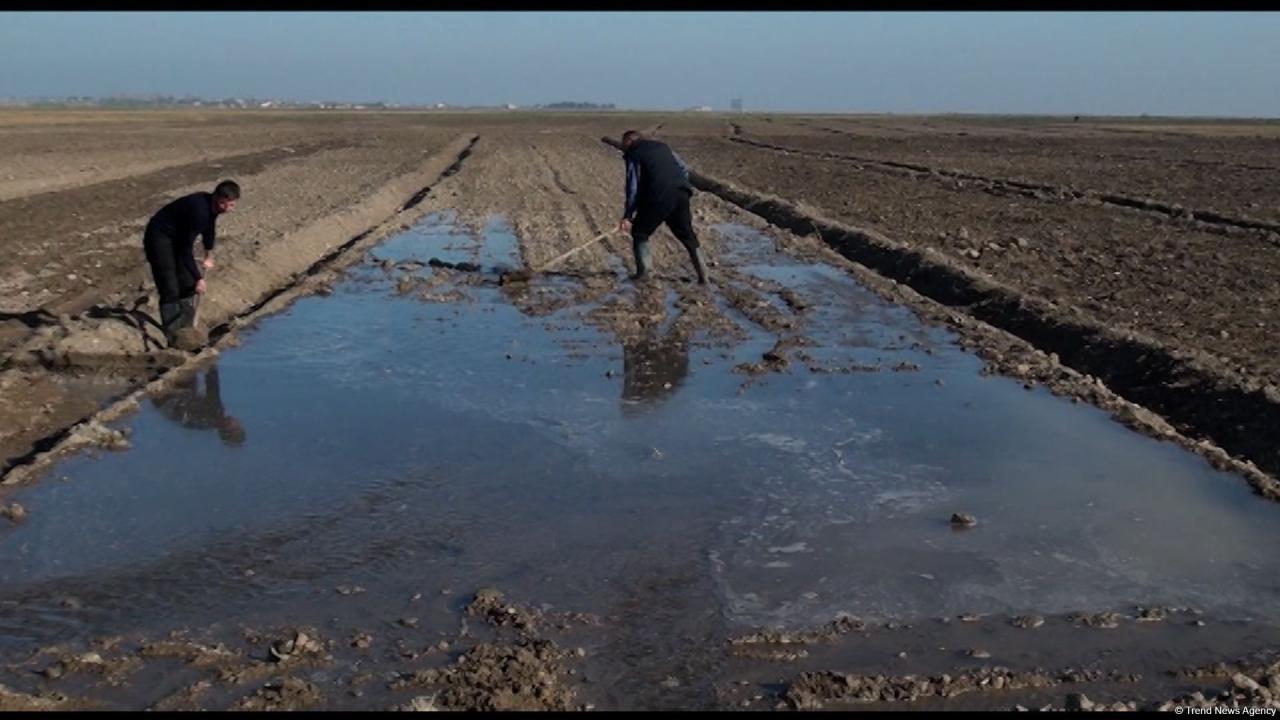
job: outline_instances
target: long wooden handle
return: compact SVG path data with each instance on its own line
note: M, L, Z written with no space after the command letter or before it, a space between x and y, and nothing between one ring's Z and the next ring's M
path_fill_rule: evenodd
M536 272L541 272L549 267L558 263L584 249L610 236L616 232L616 229L607 231L598 235L589 241L562 254L543 264Z

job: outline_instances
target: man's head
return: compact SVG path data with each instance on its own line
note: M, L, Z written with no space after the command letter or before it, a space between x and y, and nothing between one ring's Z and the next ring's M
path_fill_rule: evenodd
M238 184L231 180L224 180L217 185L213 193L214 206L216 211L220 214L233 210L237 201L240 196L240 188Z
M638 141L642 139L641 134L637 131L633 130L629 130L623 133L621 140L622 149L627 150Z

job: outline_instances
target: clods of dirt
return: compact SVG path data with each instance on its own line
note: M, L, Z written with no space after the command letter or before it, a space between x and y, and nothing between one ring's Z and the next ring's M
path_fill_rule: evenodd
M548 640L527 639L511 645L481 643L458 658L454 664L438 669L426 669L392 682L392 689L415 687L439 688L430 704L444 710L575 710L576 690L566 682L568 674L563 662L571 655Z
M294 677L288 677L278 681L268 683L250 696L239 701L232 709L237 710L293 710L305 708L323 702L324 698L318 688L313 684Z
M5 504L0 504L0 516L14 523L22 522L26 516L26 510L22 505L16 502Z

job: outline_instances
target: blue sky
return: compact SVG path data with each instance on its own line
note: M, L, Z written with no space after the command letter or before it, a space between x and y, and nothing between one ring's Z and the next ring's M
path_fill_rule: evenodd
M437 13L0 13L0 97L163 93L212 97L243 96L464 104L537 103L564 100L607 102L638 108L727 107L732 97L743 97L748 110L831 112L949 112L1280 116L1280 13L858 13L547 13L543 12Z

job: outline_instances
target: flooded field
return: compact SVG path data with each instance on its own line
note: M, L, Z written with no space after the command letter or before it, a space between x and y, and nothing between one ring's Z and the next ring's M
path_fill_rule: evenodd
M987 661L1021 669L1114 665L1145 674L1128 698L1175 690L1162 671L1274 648L1280 640L1280 506L1254 498L1245 484L1182 449L1133 433L1097 410L991 375L947 333L878 298L841 269L785 252L765 232L724 219L708 228L721 270L708 290L672 278L638 286L564 273L504 285L501 272L522 264L516 236L500 216L475 229L441 212L375 248L333 288L260 322L192 376L150 400L127 422L128 450L75 456L8 498L26 509L22 523L0 524L0 685L108 707L153 707L183 697L195 707L226 708L281 673L220 676L201 687L201 662L151 659L142 648L177 631L183 642L226 646L269 663L264 637L305 627L328 644L329 660L294 669L268 700L297 706L386 708L418 696L396 681L424 668L440 668L495 631L472 602L483 588L497 588L523 612L584 619L537 626L571 652L573 707L774 707L787 678L809 668L878 673L945 672ZM810 630L842 618L859 618L858 639L779 657L740 653L752 632ZM122 672L46 673L50 661L93 646ZM1112 612L1127 620L1111 631L1078 628L1080 619ZM709 309L728 322L697 327L695 309ZM640 330L621 334L616 319L630 311ZM972 528L952 523L955 512L975 516ZM976 702L1007 709L1011 695Z

